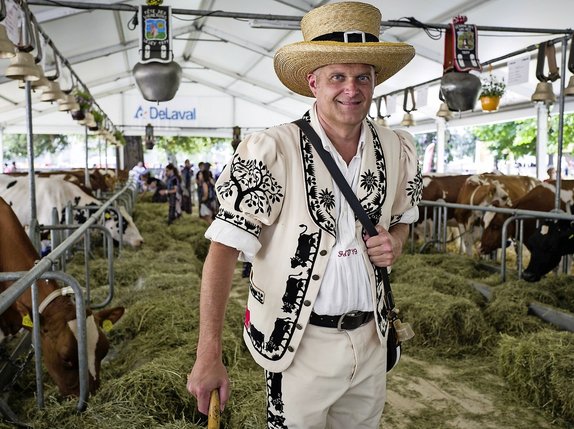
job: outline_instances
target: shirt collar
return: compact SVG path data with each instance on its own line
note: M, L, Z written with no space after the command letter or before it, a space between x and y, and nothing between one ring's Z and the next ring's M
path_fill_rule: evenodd
M311 123L318 132L322 144L325 149L331 153L336 152L336 150L328 137L325 132L318 118L316 110L316 101L312 108L310 113ZM366 132L365 121L363 120L361 127L361 132L359 138L359 143L357 149L357 154L361 154L365 145L366 136Z

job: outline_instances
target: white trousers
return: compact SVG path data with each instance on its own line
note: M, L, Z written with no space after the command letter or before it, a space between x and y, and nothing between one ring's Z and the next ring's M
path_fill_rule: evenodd
M308 325L294 360L288 369L280 373L266 372L268 403L267 413L268 429L378 429L386 398L386 345L382 346L377 336L375 322L372 321L354 330L347 331Z

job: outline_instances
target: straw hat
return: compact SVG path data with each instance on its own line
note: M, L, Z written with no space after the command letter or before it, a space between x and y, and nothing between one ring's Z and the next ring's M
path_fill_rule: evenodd
M339 2L325 5L312 10L302 18L301 25L304 41L291 44L279 49L274 58L275 72L283 84L292 91L305 96L314 97L307 84L307 74L325 65L346 63L369 64L375 66L377 86L404 67L416 55L413 46L403 43L380 42L378 37L382 18L380 12L374 5L358 2Z

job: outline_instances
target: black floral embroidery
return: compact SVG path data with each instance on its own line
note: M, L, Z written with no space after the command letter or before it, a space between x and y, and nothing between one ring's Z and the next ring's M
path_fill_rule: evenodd
M237 155L233 159L231 167L231 176L229 181L218 186L218 190L223 198L227 198L235 196L234 207L235 211L241 211L240 205L243 204L254 214L264 213L270 215L273 204L280 202L284 195L282 188L262 161L253 159L246 160Z
M319 196L320 204L327 210L333 210L335 207L335 200L334 195L330 190L326 189L320 191Z
M407 188L406 190L407 194L411 199L410 201L412 206L415 206L421 200L422 196L422 191L423 187L421 170L418 164L416 176L412 180L407 182Z
M377 177L376 176L372 171L368 170L361 177L361 181L360 185L367 190L368 194L374 191L378 185Z

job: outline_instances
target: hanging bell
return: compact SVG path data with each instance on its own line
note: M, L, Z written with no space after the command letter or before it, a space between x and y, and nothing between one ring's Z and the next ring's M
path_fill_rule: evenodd
M12 79L30 81L32 82L40 79L40 70L35 61L34 57L29 52L18 51L15 56L11 58L10 64L7 68L5 73L6 77Z
M405 113L404 117L403 115L403 119L399 125L407 127L416 125L413 115L410 113Z
M16 55L16 51L15 46L8 37L5 26L0 24L0 58L11 58Z
M552 104L556 101L556 97L553 91L552 84L549 82L539 82L536 87L535 91L531 97L531 101L536 102L542 102L546 104Z
M438 111L437 112L436 116L440 118L444 118L447 122L453 118L453 114L451 110L449 109L447 104L444 102L442 102Z
M41 66L37 64L38 67L40 72L40 77L38 80L31 82L31 89L34 90L38 90L43 91L49 88L49 81L46 77ZM24 89L26 81L22 80L20 80L18 84L19 89Z
M59 106L59 110L62 111L75 111L79 110L80 107L76 100L74 96L70 94L66 94L64 99L62 99L58 100Z
M569 80L569 84L568 85L565 89L564 94L567 96L573 96L574 94L574 76L571 76Z
M59 82L55 81L49 81L48 89L44 90L41 96L41 101L49 102L53 102L63 98L64 95L60 88Z
M381 116L378 116L375 121L379 126L386 127L388 128L389 126L387 121L385 117Z

